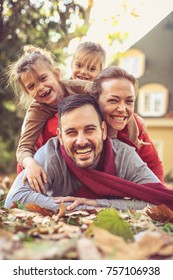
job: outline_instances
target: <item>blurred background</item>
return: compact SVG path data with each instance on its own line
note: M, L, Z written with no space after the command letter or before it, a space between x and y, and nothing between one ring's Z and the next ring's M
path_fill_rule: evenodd
M66 79L70 78L71 68L70 70L71 57L79 43L87 41L93 41L101 44L106 51L107 55L106 66L113 65L117 65L129 71L138 79L139 85L139 92L136 104L136 112L145 119L148 128L148 132L154 143L164 164L165 178L166 182L173 182L173 150L172 146L173 140L173 0L110 0L61 0L57 1L49 0L23 0L19 1L15 0L0 0L0 127L0 176L15 174L16 170L16 161L15 152L20 135L21 127L25 113L25 110L18 106L11 89L6 87L6 82L5 71L8 65L17 58L25 44L31 44L49 49L55 55L63 76Z

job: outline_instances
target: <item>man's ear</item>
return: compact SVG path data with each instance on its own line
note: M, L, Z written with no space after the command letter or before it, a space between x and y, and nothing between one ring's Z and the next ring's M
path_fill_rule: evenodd
M58 81L61 80L61 73L59 68L55 68L54 73Z
M105 121L102 121L102 126L101 124L103 135L103 140L106 140L107 136L107 126Z
M58 140L59 140L61 145L63 145L62 136L62 134L60 128L57 128L57 134Z

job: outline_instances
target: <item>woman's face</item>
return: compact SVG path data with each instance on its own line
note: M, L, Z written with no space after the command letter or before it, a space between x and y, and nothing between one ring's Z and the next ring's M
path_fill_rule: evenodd
M101 93L98 100L99 102L101 111L103 115L103 118L107 124L108 128L108 132L109 136L113 136L117 134L116 133L124 128L130 119L134 111L135 91L133 84L128 80L124 78L117 79L113 78L108 80L103 81L101 85L102 89Z

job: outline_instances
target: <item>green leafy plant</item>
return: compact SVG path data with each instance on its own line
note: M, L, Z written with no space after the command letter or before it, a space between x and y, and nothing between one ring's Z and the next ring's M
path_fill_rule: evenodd
M104 228L105 229L112 233L112 234L117 235L122 237L126 240L133 240L133 234L128 223L124 220L122 219L118 213L114 208L109 208L111 209L105 209L99 212L99 213L96 220L93 224L98 227Z

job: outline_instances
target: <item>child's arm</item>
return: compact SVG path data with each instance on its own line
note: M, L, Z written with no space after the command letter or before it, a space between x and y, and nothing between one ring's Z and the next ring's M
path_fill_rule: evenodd
M25 157L23 161L23 165L25 169L25 171L24 175L22 179L22 184L24 185L26 179L32 189L39 193L45 193L44 183L47 183L47 177L45 172L41 166L31 157Z
M31 188L39 192L44 192L43 182L46 182L47 177L44 171L36 162L33 157L36 151L34 146L48 119L57 112L57 108L52 108L42 104L36 103L38 102L33 102L29 109L28 109L26 117L24 121L23 129L20 140L18 145L16 154L17 160L21 165L21 166L25 168L25 174L22 180L23 184L27 178Z
M57 108L52 108L47 106L47 105L36 103L38 102L33 102L28 110L23 129L19 142L16 153L17 161L19 163L23 166L23 161L25 157L33 157L36 151L35 150L35 144L47 121L56 113L57 113Z

